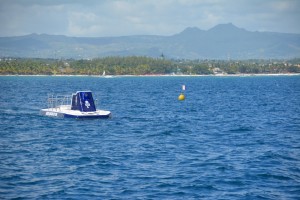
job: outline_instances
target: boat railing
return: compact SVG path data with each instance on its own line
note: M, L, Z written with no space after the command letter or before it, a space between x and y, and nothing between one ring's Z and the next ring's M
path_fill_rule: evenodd
M48 94L48 101L47 99L48 108L57 109L61 108L63 106L71 106L71 95L60 95Z

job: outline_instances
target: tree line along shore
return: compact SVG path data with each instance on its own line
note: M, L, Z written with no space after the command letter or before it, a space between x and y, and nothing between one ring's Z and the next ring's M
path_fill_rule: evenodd
M281 74L300 73L300 58L298 58L287 60L263 60L259 59L243 60L170 60L162 58L141 57L135 56L131 56L127 57L110 57L91 59L80 60L66 59L52 59L30 58L0 58L0 75L105 75L187 75L211 75L234 74Z

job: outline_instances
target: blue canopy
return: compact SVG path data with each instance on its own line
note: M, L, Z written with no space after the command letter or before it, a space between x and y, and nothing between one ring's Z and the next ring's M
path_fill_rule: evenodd
M71 110L79 110L82 112L91 112L96 111L96 109L92 94L92 92L90 91L79 91L75 93L77 94L73 94L72 97L72 101Z

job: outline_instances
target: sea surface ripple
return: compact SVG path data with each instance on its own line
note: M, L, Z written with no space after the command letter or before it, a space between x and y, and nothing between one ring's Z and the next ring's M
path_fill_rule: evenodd
M1 92L0 102L0 199L229 199L300 199L300 76L256 77L119 77L110 79L95 77L37 77L1 76L0 81ZM69 94L79 90L92 90L98 100L99 108L112 111L113 117L107 120L79 120L44 117L39 114L40 109L47 107L47 93ZM186 84L185 101L177 101L182 84Z

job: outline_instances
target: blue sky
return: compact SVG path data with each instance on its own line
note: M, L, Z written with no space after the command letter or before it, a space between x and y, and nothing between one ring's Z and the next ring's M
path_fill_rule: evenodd
M55 34L71 36L101 37L106 36L141 35L172 35L180 32L188 27L197 27L203 30L207 30L218 24L231 23L241 28L251 31L265 31L291 33L300 33L300 0L81 0L0 0L0 36L16 36L37 33Z

